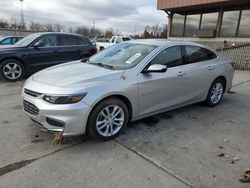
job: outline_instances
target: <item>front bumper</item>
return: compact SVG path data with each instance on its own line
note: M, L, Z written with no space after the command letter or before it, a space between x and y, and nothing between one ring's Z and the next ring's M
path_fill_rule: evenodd
M43 96L35 97L30 96L23 92L22 94L24 103L24 112L39 126L41 130L51 132L63 132L63 136L67 137L68 136L73 136L80 135L85 133L88 115L90 111L90 107L82 101L74 104L59 105L51 104L47 102L42 99Z

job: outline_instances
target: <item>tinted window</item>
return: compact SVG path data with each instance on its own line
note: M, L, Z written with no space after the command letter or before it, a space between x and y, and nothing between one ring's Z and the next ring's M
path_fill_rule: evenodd
M12 43L14 44L23 38L18 37L16 38L12 38Z
M122 37L123 41L127 41L131 40L131 39L127 37L123 37L123 39Z
M87 43L81 39L77 37L73 36L65 35L64 36L60 36L61 39L60 46L64 46L77 45L86 45Z
M175 47L170 47L166 49L161 52L151 61L151 65L154 64L159 64L166 65L168 68L177 66L182 65L183 61L182 60L181 50L180 46L173 46Z
M0 43L3 45L11 44L11 38L8 38L4 40Z
M18 38L12 38L12 43L15 44L18 40Z
M57 36L55 35L48 35L44 37L39 40L41 43L42 41L43 46L46 47L52 47L57 46Z
M198 62L205 61L213 59L217 57L216 54L215 54L211 51L204 48L199 47L195 46L185 46L186 54L186 59L188 62L189 63L193 63Z

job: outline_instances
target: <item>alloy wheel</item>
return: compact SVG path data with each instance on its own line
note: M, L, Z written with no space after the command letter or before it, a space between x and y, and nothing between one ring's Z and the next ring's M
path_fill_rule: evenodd
M22 70L21 66L16 63L12 62L8 63L3 67L3 72L6 77L11 80L14 80L19 78L22 74Z
M99 134L105 137L109 137L114 135L119 132L119 131L122 127L124 123L125 117L124 111L123 110L120 106L116 105L112 105L105 107L98 115L96 121L96 129Z
M212 103L215 104L216 104L221 100L223 93L223 87L222 83L219 82L215 84L212 89L210 98Z

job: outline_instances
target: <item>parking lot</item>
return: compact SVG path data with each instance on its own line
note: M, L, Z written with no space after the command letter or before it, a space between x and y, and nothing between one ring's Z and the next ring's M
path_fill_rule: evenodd
M238 179L241 173L250 166L250 117L250 71L236 71L231 94L226 94L221 104L215 108L210 108L197 104L169 112L131 124L121 136L113 141L103 142L77 137L65 139L62 145L49 146L53 136L40 131L22 111L21 89L24 82L11 83L0 80L0 181L0 187L83 187L91 188L104 187L174 187L178 188L185 187L224 187L241 188L250 187L250 184L239 183Z

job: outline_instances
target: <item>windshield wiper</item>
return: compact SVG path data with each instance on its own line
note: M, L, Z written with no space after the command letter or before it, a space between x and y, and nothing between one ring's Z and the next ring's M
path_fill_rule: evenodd
M81 62L88 63L90 63L89 58L85 58L81 59Z
M112 65L108 65L101 63L91 63L89 64L95 65L109 69L114 70L114 67Z

